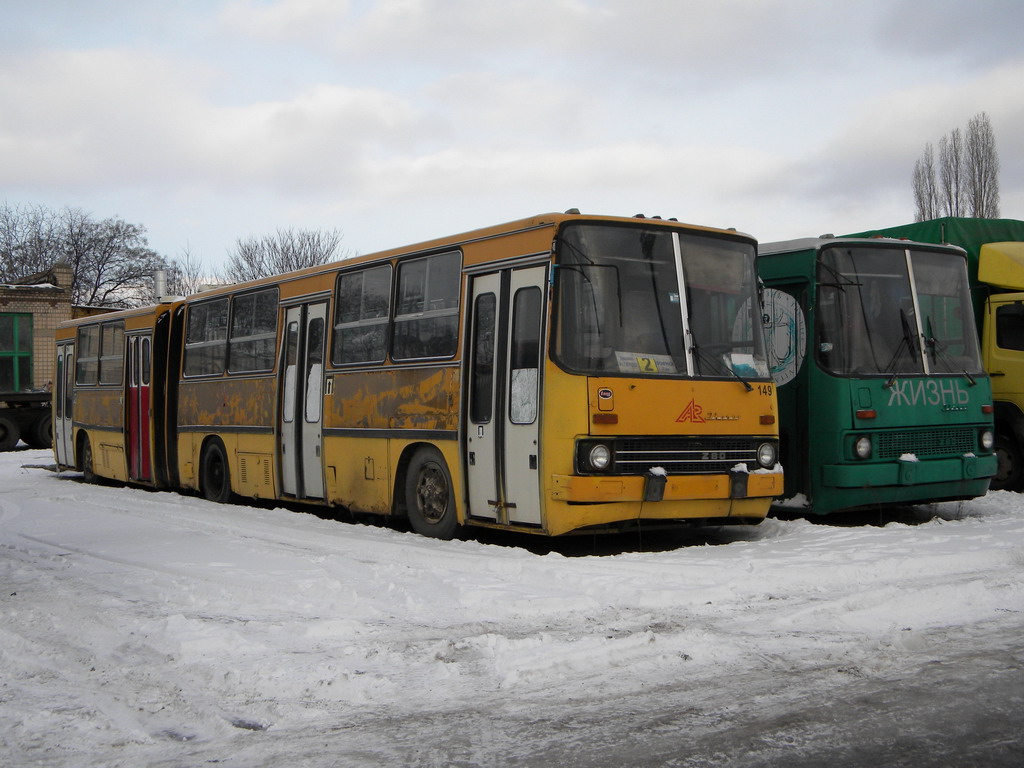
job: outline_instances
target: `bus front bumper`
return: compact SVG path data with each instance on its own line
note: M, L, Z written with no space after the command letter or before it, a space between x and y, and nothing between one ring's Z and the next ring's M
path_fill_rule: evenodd
M680 501L704 499L725 500L739 498L773 497L783 494L783 476L782 472L762 473L743 473L744 477L738 479L736 474L667 476L658 501ZM552 475L551 498L558 501L585 503L603 503L651 500L648 478L641 476L596 476Z
M855 488L897 486L911 486L988 479L996 473L997 458L993 456L965 456L943 459L909 461L901 460L879 463L824 465L822 469L822 481L825 486L840 488Z

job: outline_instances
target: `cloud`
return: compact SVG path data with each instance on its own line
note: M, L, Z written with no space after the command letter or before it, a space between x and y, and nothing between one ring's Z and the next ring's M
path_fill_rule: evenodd
M954 128L965 128L969 118L985 110L992 120L997 149L1002 162L1002 176L1010 185L1019 186L1024 173L1020 158L1024 155L1024 93L1018 85L1024 81L1024 62L1017 65L1000 67L969 81L893 91L865 109L853 111L848 125L817 155L800 164L801 171L808 180L807 192L838 197L861 194L867 189L906 188L909 194L913 163L922 154L926 141L934 145Z
M693 92L746 82L763 83L784 74L829 71L854 79L880 61L932 61L937 70L969 62L975 68L1019 57L1015 36L1024 21L1024 5L998 0L963 3L956 0L875 0L837 5L811 0L691 0L671 3L660 0L382 0L367 2L324 0L235 0L224 7L219 20L232 34L272 44L313 49L349 67L362 65L361 77L437 77L456 69L513 71L573 78L579 84L598 86L609 79L633 79L636 86L684 87Z
M238 106L214 104L209 97L210 76L204 72L183 72L179 64L132 51L104 50L44 54L13 67L0 67L0 102L8 106L0 115L0 180L6 185L86 185L201 182L230 187L239 184L324 187L344 183L360 175L359 165L377 152L410 151L419 137L430 134L430 126L420 121L415 110L391 94L327 84L305 87L283 101L259 101Z
M295 43L319 39L325 31L342 27L350 16L352 3L347 0L289 0L267 3L256 0L234 0L225 4L219 15L220 24L228 32L267 41Z
M887 48L915 57L940 58L955 58L960 64L967 63L973 68L987 68L1001 61L1021 60L1020 32L1024 25L1024 4L1010 0L976 0L966 3L961 0L893 0L884 5L877 24L879 36Z
M514 70L567 77L593 85L603 78L629 76L666 86L685 82L690 87L711 87L711 81L740 74L760 80L785 61L790 68L804 65L808 42L819 48L823 43L802 38L800 46L776 43L791 37L793 28L823 25L833 13L814 0L692 0L685 3L667 3L660 0L380 0L370 3L334 3L329 0L282 0L268 4L239 0L229 5L220 18L231 32L278 44L304 44L349 64L365 62L364 77L414 66L422 73L439 74L455 68Z
M932 82L928 85L883 91L870 103L852 104L837 113L841 118L830 131L812 121L803 128L808 135L825 135L822 145L771 153L772 160L759 167L751 165L737 170L742 180L732 192L731 203L750 223L740 225L763 239L784 239L830 232L848 232L899 224L913 220L914 206L911 184L912 167L928 141L934 144L954 127L964 128L971 116L985 110L991 117L1001 164L1002 215L1020 219L1024 211L1024 94L1017 84L1024 81L1024 63L1004 66L953 82ZM821 113L823 122L836 116L829 110Z
M367 166L374 158L398 152L414 152L417 141L431 133L431 126L410 105L391 95L375 91L328 85L318 85L303 90L287 101L258 103L236 108L210 109L211 135L204 143L206 161L214 173L228 179L284 187L292 192L297 189L316 190L350 186L365 175Z
M193 93L182 84L190 78L203 79L203 70L183 68L144 54L103 50L95 51L45 52L34 56L4 61L0 67L0 102L6 106L0 114L0 176L7 185L46 182L66 184L89 184L131 179L139 172L149 175L157 166L166 169L167 148L174 146L182 132L187 131L199 105Z
M236 0L213 9L191 3L164 37L95 24L79 37L65 29L65 49L26 47L0 56L0 181L7 194L49 195L60 204L130 203L142 221L163 232L188 229L205 216L230 222L231 241L247 227L324 224L349 230L354 248L392 246L428 226L430 236L571 205L598 213L655 213L700 223L737 226L760 236L785 237L828 229L851 231L898 222L912 213L910 172L923 147L984 109L991 115L1002 163L1004 213L1020 217L1024 171L1024 66L991 1L968 6L981 20L950 7L931 17L922 3L876 1L838 6L807 0L726 0L667 3L662 0L349 0ZM156 3L140 3L137 15L158 14ZM998 45L974 57L989 33ZM963 40L945 28L962 23Z

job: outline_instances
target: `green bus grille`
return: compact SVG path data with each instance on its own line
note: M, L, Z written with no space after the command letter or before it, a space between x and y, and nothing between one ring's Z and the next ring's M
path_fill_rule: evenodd
M919 457L929 457L957 455L978 451L977 430L971 427L957 428L931 429L907 431L879 432L877 438L877 457L883 459L895 459L904 454L913 454Z

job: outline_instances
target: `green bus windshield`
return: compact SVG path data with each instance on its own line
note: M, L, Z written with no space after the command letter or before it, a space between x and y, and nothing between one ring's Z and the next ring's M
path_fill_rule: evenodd
M818 362L825 370L841 376L981 373L982 367L970 299L964 256L956 252L837 244L822 249L818 262L817 321L815 345Z

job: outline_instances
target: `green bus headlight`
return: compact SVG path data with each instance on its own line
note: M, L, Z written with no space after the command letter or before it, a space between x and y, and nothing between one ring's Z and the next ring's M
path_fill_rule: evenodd
M979 440L982 450L988 452L992 450L994 443L994 437L992 431L985 429L980 434Z
M870 457L872 452L872 446L870 438L866 436L862 436L855 442L855 452L858 458L862 459L866 459Z

